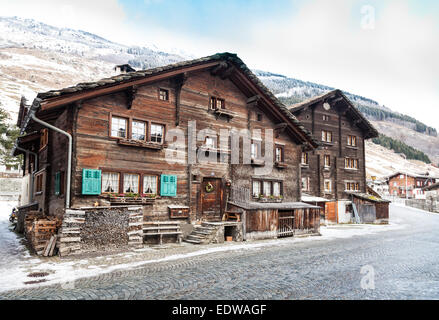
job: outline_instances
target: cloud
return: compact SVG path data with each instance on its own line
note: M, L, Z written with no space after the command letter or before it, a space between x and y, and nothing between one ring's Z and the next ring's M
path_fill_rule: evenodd
M375 7L375 27L371 29L362 29L361 3L336 0L317 0L312 2L308 1L296 12L292 12L289 19L281 21L273 21L253 26L249 48L244 49L246 55L250 56L249 60L260 68L290 75L300 79L322 83L375 99L393 109L416 117L430 125L439 128L439 112L437 107L439 99L439 61L438 25L432 15L415 15L408 4L400 1L388 1L385 6ZM255 43L259 43L255 51Z

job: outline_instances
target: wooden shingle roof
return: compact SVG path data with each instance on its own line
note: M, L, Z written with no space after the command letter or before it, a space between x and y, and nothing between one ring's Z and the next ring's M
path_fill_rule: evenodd
M236 54L227 53L219 53L198 59L190 60L151 69L137 71L119 75L93 82L85 82L66 88L39 93L37 97L40 106L47 107L62 106L82 99L89 93L111 89L111 87L124 87L128 88L131 85L141 84L143 80L161 75L175 76L181 70L182 73L192 67L212 64L214 62L218 63L222 61L230 63L248 79L262 94L270 103L275 108L286 118L299 134L304 142L314 148L318 146L319 142L313 138L311 134L301 123L288 109L285 105L280 102L274 95L245 64ZM91 97L90 93L87 97Z

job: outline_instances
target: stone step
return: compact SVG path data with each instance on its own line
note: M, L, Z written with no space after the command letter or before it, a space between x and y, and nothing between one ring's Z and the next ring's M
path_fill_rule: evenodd
M201 241L194 240L188 239L187 238L182 241L194 244L201 244Z
M199 228L194 228L194 231L197 231L209 233L215 232L218 229L213 229L201 227L197 227Z
M191 234L189 234L187 237L188 239L197 240L203 241L204 240L208 237L204 236L202 236Z
M213 233L209 231L208 232L201 230L194 230L192 233L192 234L204 236L209 236Z

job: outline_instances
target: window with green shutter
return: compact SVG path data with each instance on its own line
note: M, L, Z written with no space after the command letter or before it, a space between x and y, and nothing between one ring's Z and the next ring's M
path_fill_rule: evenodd
M89 169L83 169L82 188L82 194L85 195L100 195L101 193L101 170Z
M56 172L55 177L55 195L60 195L61 187L61 172Z
M171 196L175 197L177 194L177 176L175 175L161 175L161 196Z

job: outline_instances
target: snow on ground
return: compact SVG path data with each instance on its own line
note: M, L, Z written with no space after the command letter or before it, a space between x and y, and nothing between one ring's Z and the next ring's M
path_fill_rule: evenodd
M406 160L400 155L389 149L387 149L381 146L366 140L366 169L367 177L375 176L382 178L398 172L407 172L417 174L424 174L428 172L434 176L439 176L439 169L433 166L417 160Z
M9 213L15 203L0 203L0 291L60 283L64 285L69 285L76 279L94 276L118 270L123 270L137 268L150 264L176 260L223 252L251 250L258 250L274 246L289 246L304 242L325 241L401 229L408 227L398 220L394 220L388 225L338 225L321 227L321 236L298 238L289 238L213 245L195 246L188 244L184 244L180 246L173 246L167 249L156 249L149 247L128 252L96 257L81 258L75 257L61 259L57 257L47 258L30 255L22 238L10 230L8 219ZM44 282L25 284L43 278L33 278L28 275L39 272L49 273L44 278Z

